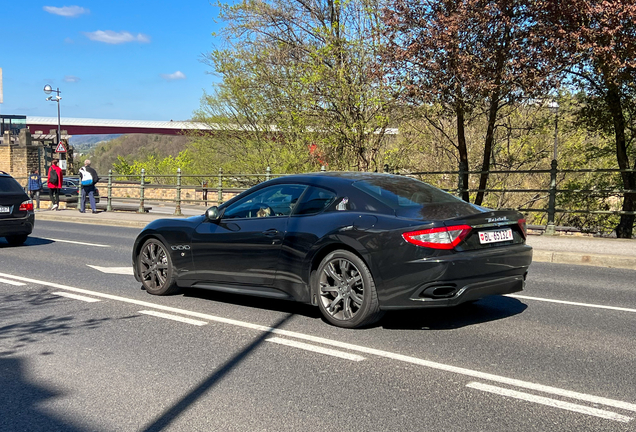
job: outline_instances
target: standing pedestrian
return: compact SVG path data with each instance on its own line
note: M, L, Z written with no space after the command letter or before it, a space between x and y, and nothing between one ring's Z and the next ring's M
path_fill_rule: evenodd
M88 195L92 211L93 214L97 213L95 199L95 185L99 180L98 173L90 166L92 162L88 159L84 161L84 167L80 168L79 172L81 177L80 179L81 183L81 197L79 209L81 213L85 212L86 195Z
M32 201L35 197L36 203L36 209L40 209L40 194L42 187L42 182L41 177L37 169L33 169L29 177L28 186L28 192Z
M51 202L50 210L59 210L59 197L63 182L63 177L62 170L58 167L59 159L55 158L51 162L52 164L49 170L47 179L47 183L49 190L49 194Z

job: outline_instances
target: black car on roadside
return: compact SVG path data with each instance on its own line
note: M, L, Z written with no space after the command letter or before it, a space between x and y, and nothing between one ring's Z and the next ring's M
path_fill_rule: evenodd
M183 219L165 219L152 222L138 235L133 247L132 258L135 277L149 294L164 295L189 287L302 302L317 306L327 321L337 326L353 328L374 323L387 310L447 307L478 300L487 295L512 293L523 290L533 250L526 243L526 222L523 214L513 210L493 210L472 204L416 179L388 174L332 172L285 176L262 183L219 206L209 208L204 215Z
M10 245L19 245L25 242L27 238L33 231L35 220L33 204L29 197L22 187L12 176L5 172L0 171L0 237L4 237Z

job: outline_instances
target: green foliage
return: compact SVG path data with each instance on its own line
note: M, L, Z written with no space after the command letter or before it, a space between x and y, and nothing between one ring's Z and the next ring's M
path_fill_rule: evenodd
M309 4L299 1L272 0L268 2L243 2L221 5L221 17L226 23L224 34L227 48L213 50L205 60L223 79L211 94L204 95L196 120L212 125L219 132L206 135L197 135L191 148L197 155L197 160L211 168L220 167L235 172L270 166L276 172L288 172L319 169L322 164L338 170L370 170L381 166L382 152L387 143L384 133L389 124L392 99L382 81L373 75L377 49L373 33L377 11L372 3L362 0L339 2L318 1Z
M129 163L124 157L118 155L118 160L113 165L115 173L121 175L116 179L138 181L143 169L146 177L146 182L160 184L175 184L174 176L179 168L185 173L192 173L192 159L189 151L186 150L179 153L176 157L170 156L163 158L158 158L153 155L146 156L147 159L134 161Z

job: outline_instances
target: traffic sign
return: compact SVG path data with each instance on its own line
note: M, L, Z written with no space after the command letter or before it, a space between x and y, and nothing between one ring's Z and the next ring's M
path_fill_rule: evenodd
M55 152L60 153L66 153L66 151L67 151L62 142L59 142L58 146L56 148Z

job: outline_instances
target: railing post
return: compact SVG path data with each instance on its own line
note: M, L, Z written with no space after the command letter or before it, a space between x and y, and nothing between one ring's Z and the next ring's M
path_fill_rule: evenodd
M557 169L557 162L554 158L551 163L550 178L549 198L548 209L548 219L544 235L556 235L555 224L556 191Z
M144 191L145 173L145 169L142 168L141 172L140 191L140 205L138 211L139 213L143 213L145 212L144 203Z
M208 203L208 180L204 179L203 181L202 179L202 199L204 200L204 204L207 209Z
M177 216L182 216L181 207L181 170L179 167L177 170L177 175L176 196L176 205L174 215Z
M106 211L111 213L112 209L112 169L110 169L108 175L107 197L107 204Z
M266 169L266 181L269 181L270 180L271 172L271 168L268 166Z
M222 204L223 200L223 192L222 190L223 186L222 181L223 169L219 167L218 182L218 194L217 205L218 205Z

